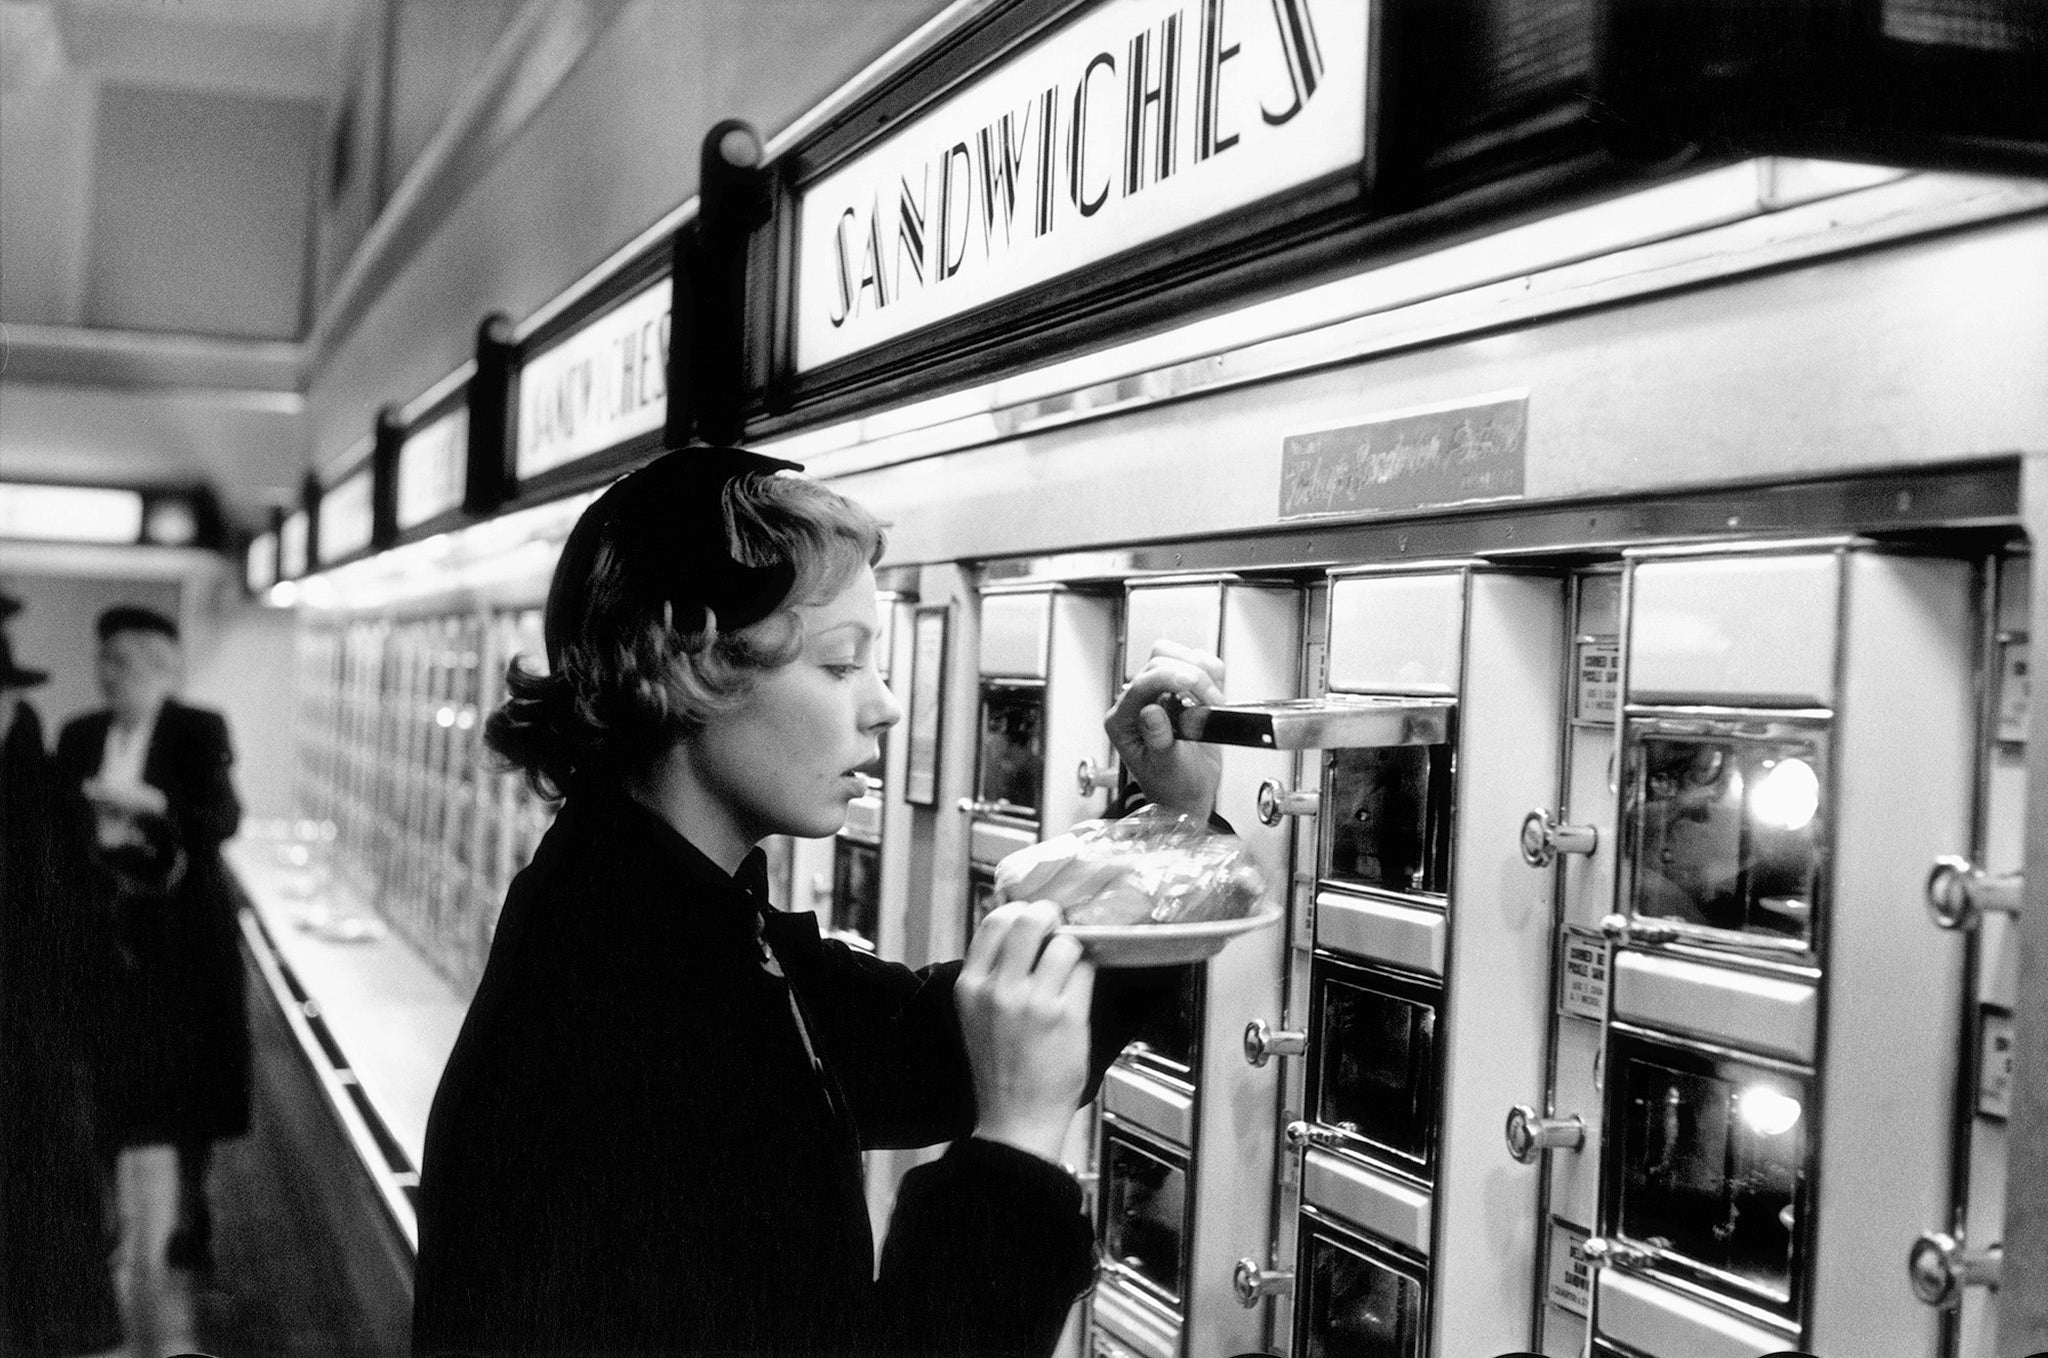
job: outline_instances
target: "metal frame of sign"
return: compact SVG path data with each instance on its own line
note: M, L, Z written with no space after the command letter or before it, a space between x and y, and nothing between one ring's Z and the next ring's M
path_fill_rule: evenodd
M464 525L473 517L465 508L469 449L466 434L454 449L458 473L462 478L462 487L451 504L411 525L405 524L399 516L402 509L402 487L405 444L440 420L468 409L470 382L456 385L425 409L404 422L399 430L390 472L392 483L389 493L393 524L393 544L416 541Z
M753 325L772 324L772 333L751 335L749 348L767 359L755 368L767 388L750 407L750 431L760 435L1019 366L1029 358L1073 349L1150 324L1180 319L1263 289L1298 285L1303 273L1355 254L1354 234L1371 191L1379 84L1376 28L1382 0L1369 0L1363 156L1357 165L1067 273L800 374L796 369L798 199L806 189L895 134L900 126L963 92L1005 59L1049 37L1095 8L1069 0L1015 0L908 64L862 103L778 160L775 214L753 256L756 277L772 266L773 306L751 308Z
M519 476L515 460L520 438L521 389L528 365L648 288L670 277L671 240L665 237L619 269L603 286L582 297L518 342L513 361L504 434L511 474L510 494L503 509L520 508L573 494L610 481L663 447L662 425L529 476Z

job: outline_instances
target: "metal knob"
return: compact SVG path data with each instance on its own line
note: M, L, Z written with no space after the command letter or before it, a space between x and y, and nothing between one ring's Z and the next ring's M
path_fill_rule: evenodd
M1120 775L1118 767L1112 763L1098 765L1092 758L1082 758L1077 766L1076 779L1079 793L1084 797L1103 790L1113 790L1117 787Z
M1600 926L1605 937L1619 944L1634 944L1640 946L1655 946L1672 942L1680 935L1675 925L1663 921L1633 918L1629 915L1614 913L1603 917Z
M1523 820L1520 833L1520 851L1523 859L1530 867L1541 868L1552 865L1560 854L1593 855L1599 842L1597 827L1589 825L1560 824L1548 810L1538 808L1528 813Z
M1982 1250L1967 1251L1960 1240L1944 1232L1929 1232L1919 1237L1909 1251L1908 1271L1914 1295L1926 1305L1951 1310L1961 1303L1963 1289L1969 1286L1998 1287L2002 1268L2002 1245L1994 1244Z
M1304 1120L1296 1120L1288 1123L1284 1131L1284 1137L1290 1147L1298 1151L1313 1147L1333 1150L1342 1143L1342 1134L1333 1129Z
M1315 791L1298 791L1287 788L1277 780L1268 779L1262 782L1257 794L1257 815L1261 823L1270 827L1279 825L1282 819L1288 816L1311 816L1319 813L1320 793Z
M1295 1273L1291 1270L1269 1270L1259 1265L1253 1258L1245 1257L1236 1262L1233 1272L1233 1287L1240 1305L1247 1309L1255 1308L1261 1299L1291 1292Z
M1986 913L2017 915L2022 905L2023 874L1990 875L1966 858L1955 855L1938 856L1929 872L1926 889L1928 907L1936 925L1947 930L1970 930L1977 927Z
M1301 1055L1305 1052L1307 1035L1304 1031L1272 1030L1264 1019L1253 1019L1246 1027L1243 1034L1243 1048L1246 1060L1254 1067L1264 1067L1272 1057Z
M1596 1236L1589 1239L1581 1246L1581 1251L1586 1260L1596 1266L1612 1265L1639 1270L1649 1264L1651 1256L1645 1249L1624 1242Z
M1515 1105L1509 1111L1505 1126L1505 1136L1509 1152L1518 1163L1534 1164L1545 1151L1553 1149L1581 1150L1586 1142L1585 1124L1581 1116L1574 1114L1564 1117L1543 1117L1528 1105Z

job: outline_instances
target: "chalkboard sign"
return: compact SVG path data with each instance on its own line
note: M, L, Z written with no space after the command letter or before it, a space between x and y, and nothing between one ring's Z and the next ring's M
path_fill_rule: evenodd
M1394 414L1363 423L1288 435L1283 442L1279 506L1279 519L1372 513L1520 497L1524 490L1527 396L1523 394L1458 407Z

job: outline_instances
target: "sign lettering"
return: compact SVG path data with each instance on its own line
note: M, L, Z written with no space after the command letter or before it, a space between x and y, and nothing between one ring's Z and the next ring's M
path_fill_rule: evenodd
M1577 681L1575 699L1574 720L1611 726L1615 718L1619 691L1619 643L1615 637L1603 636L1581 640L1577 644Z
M1368 6L1353 0L1105 0L879 144L802 191L799 204L796 368L810 370L1360 163L1364 154Z
M1997 739L2002 742L2017 743L2026 742L2030 707L2029 640L2023 635L2004 639L2000 643L2000 667Z
M372 535L372 479L370 471L365 468L324 489L318 503L318 548L322 564L332 563L369 547Z
M639 434L662 428L666 415L666 376L670 341L669 280L663 278L524 364L519 373L517 475L523 479L619 444Z
M1452 408L1391 415L1360 424L1288 435L1283 441L1278 518L1286 520L1335 514L1357 514L1518 497L1523 493L1527 399L1526 395Z
M406 437L398 455L397 526L403 531L462 504L466 474L468 412L459 407Z
M2001 1119L2009 1117L2014 1065L2014 1021L2010 1012L2002 1008L1985 1006L1982 1011L1978 1083L1977 1110L1980 1114Z
M1568 926L1562 937L1563 961L1558 1011L1563 1016L1603 1021L1606 1015L1609 978L1609 945L1603 936Z
M1582 1317L1589 1315L1591 1286L1591 1264L1582 1250L1591 1232L1560 1219L1552 1219L1547 1296L1551 1305Z

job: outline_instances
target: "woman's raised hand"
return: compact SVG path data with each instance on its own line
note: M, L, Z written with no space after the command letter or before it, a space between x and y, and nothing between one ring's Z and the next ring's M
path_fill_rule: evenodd
M1105 718L1105 729L1126 768L1154 803L1205 820L1213 809L1221 771L1221 753L1217 747L1178 740L1160 700L1171 694L1209 706L1222 703L1223 662L1214 655L1166 640L1155 641L1146 665L1127 686Z
M1091 1038L1090 1017L1095 969L1073 937L1051 935L1062 918L1056 904L1041 902L1006 904L991 911L978 927L956 984L955 998L977 1098L976 1136L1010 1145L1055 1162L1086 1085Z

